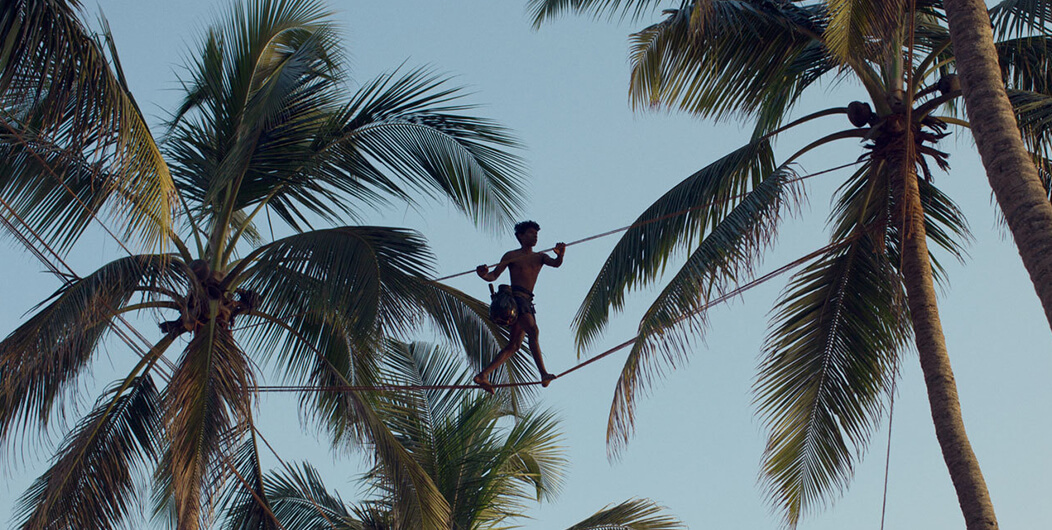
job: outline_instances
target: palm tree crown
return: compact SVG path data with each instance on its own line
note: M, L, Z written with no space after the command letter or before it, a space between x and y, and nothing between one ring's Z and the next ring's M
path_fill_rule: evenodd
M123 380L116 381L67 435L51 466L20 499L20 519L24 528L105 528L119 524L136 498L136 481L143 471L153 471L155 512L170 515L181 529L208 525L225 490L262 488L252 421L260 363L270 362L290 381L318 387L371 383L368 359L382 350L388 338L406 335L428 322L470 356L481 359L495 352L501 331L487 321L483 303L433 280L432 258L421 235L399 228L341 225L361 218L363 207L376 208L392 202L416 203L421 196L448 200L483 228L505 226L522 203L522 172L512 136L492 122L468 115L457 90L426 70L388 73L347 96L347 80L334 26L318 0L245 0L229 9L224 24L208 29L188 68L182 104L173 112L160 148L175 185L171 198L182 212L172 230L161 216L140 214L174 250L121 257L86 276L66 282L36 314L0 343L0 441L30 426L51 426L108 335L121 332L122 314L164 311L171 318L159 324L163 337L144 352ZM361 393L323 391L303 393L303 410L338 441L354 439L371 443L393 489L413 497L420 528L443 528L451 513L435 484ZM39 186L50 169L26 163L12 185ZM284 225L289 235L269 241L257 223ZM152 213L143 203L157 193L119 193L121 199ZM25 149L25 145L7 142L4 148ZM181 355L168 356L178 343Z
M937 148L951 125L968 127L951 104L959 95L952 47L940 2L878 4L864 1L782 2L763 0L701 0L670 3L660 21L631 35L631 99L638 107L667 106L719 121L749 119L754 125L752 141L688 177L655 202L638 219L648 222L627 232L606 260L575 320L579 348L588 347L604 329L611 312L623 308L627 291L655 283L676 252L690 252L641 319L639 334L618 381L608 426L608 440L615 454L632 434L635 395L690 352L690 338L704 329L706 304L751 276L764 250L773 243L781 219L794 211L802 192L793 163L807 152L845 140L863 143L857 167L836 191L829 220L832 243L792 279L774 311L756 385L756 403L769 431L761 481L789 526L842 491L881 416L901 355L913 334L927 379L938 383L931 403L946 461L970 453L962 427L951 438L937 420L959 416L931 283L943 276L937 258L926 249L928 241L958 260L969 237L966 221L953 201L935 186L935 169L949 170L948 156ZM1045 43L1050 33L1044 3L1005 2L992 8L1003 68L1029 142L1039 160L1048 144L1043 120L1033 111L1048 101ZM667 2L603 0L538 0L529 2L538 24L568 11L638 17ZM852 81L864 88L869 100L826 109L790 121L791 111L807 90L825 81ZM837 114L849 120L778 162L772 144L782 132ZM967 490L986 493L973 458L966 487L957 486L963 509ZM970 529L994 525L991 508L981 516L966 515Z
M508 528L515 520L526 516L527 501L554 500L567 464L561 452L558 422L551 412L534 409L516 412L506 400L445 389L374 394L374 409L433 481L450 507L449 529ZM362 477L372 498L352 505L327 492L317 471L306 464L268 473L262 495L273 509L273 518L288 530L313 528L380 529L418 528L418 507L394 487L396 483L382 465L375 466ZM401 385L443 386L469 383L471 375L450 352L424 344L391 342L374 367L386 383ZM576 525L571 530L625 529L630 530L676 530L684 527L655 503L642 499L633 499L604 509ZM245 528L258 502L244 491L230 501L230 528Z

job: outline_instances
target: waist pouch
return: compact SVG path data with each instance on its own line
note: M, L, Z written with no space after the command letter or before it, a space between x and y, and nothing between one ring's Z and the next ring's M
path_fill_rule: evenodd
M491 283L490 285L491 297L491 303L489 309L489 318L495 324L506 327L513 325L518 317L518 305L515 299L515 296L510 285L500 285L495 292Z

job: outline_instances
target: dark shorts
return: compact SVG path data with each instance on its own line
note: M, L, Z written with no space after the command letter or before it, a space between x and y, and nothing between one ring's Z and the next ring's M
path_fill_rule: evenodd
M527 314L536 315L536 310L533 301L534 297L533 293L521 287L512 285L512 289L517 306L519 314Z

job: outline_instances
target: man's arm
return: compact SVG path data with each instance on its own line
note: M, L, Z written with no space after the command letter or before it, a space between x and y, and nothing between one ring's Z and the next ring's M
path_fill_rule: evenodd
M556 268L560 267L563 262L566 244L561 242L556 244L554 251L556 254L556 258L552 258L547 255L542 253L543 264Z
M492 271L488 271L488 266L484 264L480 265L475 269L478 276L488 282L492 282L498 279L507 266L510 261L509 257L510 253L506 253Z

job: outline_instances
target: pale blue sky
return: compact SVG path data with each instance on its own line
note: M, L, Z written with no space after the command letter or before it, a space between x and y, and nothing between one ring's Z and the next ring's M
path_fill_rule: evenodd
M517 132L530 167L530 202L523 216L541 222L540 245L546 247L626 225L674 183L741 144L748 134L734 124L717 124L665 113L633 113L627 99L627 34L644 24L571 17L532 31L522 1L404 1L398 2L331 2L343 29L354 80L365 82L404 63L409 67L429 65L469 87L480 114L497 120ZM765 436L750 404L750 390L770 308L788 277L781 277L712 312L710 330L696 345L691 363L674 371L639 404L637 433L620 462L607 461L604 439L607 413L624 354L616 354L555 383L540 395L540 405L559 411L572 465L560 500L537 506L523 526L533 529L565 528L607 504L633 497L652 497L694 529L777 529L780 518L770 512L756 480ZM998 228L988 186L967 131L947 140L953 172L936 174L936 183L957 201L969 219L976 238L966 265L947 261L950 282L939 302L969 435L982 465L1002 528L1046 528L1052 517L1052 462L1046 441L1052 437L1050 331L1014 248ZM190 45L226 3L219 1L102 0L100 4L110 21L133 92L154 125L177 101L175 74ZM909 353L899 385L892 438L887 528L957 529L964 524L935 439L916 356ZM548 368L559 372L577 362L568 324L616 237L570 247L563 268L544 271L537 288L538 317ZM400 208L373 216L369 222L417 228L429 238L441 274L453 274L496 259L515 244L511 235L480 234L446 205L432 204L418 212ZM264 435L290 460L310 459L345 499L357 499L358 456L334 456L312 434L300 435L293 397L272 395L263 404ZM879 528L888 421L876 433L851 486L834 505L805 519L801 529ZM824 229L830 194L844 173L832 173L807 182L809 202L799 218L789 220L760 270L769 271L829 242ZM48 296L58 285L29 254L5 239L0 334L13 330L33 304ZM9 521L13 501L43 468L39 449L29 449L25 459L8 459L0 494L0 521ZM95 234L71 256L71 264L83 274L121 251L107 238ZM616 319L594 353L630 338L648 297L644 292ZM801 161L800 173L818 171L852 160L860 151L847 142ZM116 340L95 370L103 385L132 358ZM812 95L812 106L847 105L859 89L839 84ZM450 282L479 298L487 296L485 283L470 275ZM810 137L805 135L782 139L781 154ZM836 116L818 126L845 128ZM157 328L144 324L139 329L153 337Z

